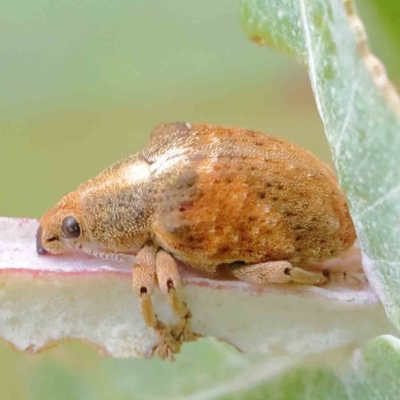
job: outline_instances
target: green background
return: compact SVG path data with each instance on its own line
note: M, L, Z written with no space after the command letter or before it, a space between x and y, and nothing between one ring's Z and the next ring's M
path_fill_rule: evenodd
M305 69L293 60L268 48L260 49L245 38L239 23L239 4L230 0L198 1L171 0L167 1L46 0L20 1L3 0L0 28L0 215L18 217L39 217L63 195L116 160L143 147L153 126L162 121L184 121L248 127L279 135L302 145L330 163L330 155ZM0 342L0 399L113 399L180 398L233 377L251 367L261 357L239 355L235 350L211 340L204 340L186 347L173 366L156 360L115 360L102 358L83 344L69 343L43 354L34 356L17 353ZM373 52L385 62L391 79L400 84L400 3L396 0L358 1L358 8L367 28Z

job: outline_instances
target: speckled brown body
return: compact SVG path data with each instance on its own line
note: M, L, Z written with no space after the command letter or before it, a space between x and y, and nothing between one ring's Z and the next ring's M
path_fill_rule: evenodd
M46 235L54 237L64 217L72 214L79 222L83 233L74 243L114 252L137 252L145 243L153 242L179 259L197 268L212 272L221 264L240 262L247 264L286 260L293 265L307 269L307 265L337 256L352 245L356 236L345 199L331 170L306 150L275 137L244 129L175 123L159 125L152 133L149 145L142 153L133 155L110 167L66 197L42 218L43 233L42 243L52 253L60 243L46 243Z
M306 268L309 264L337 256L352 245L356 236L345 198L331 170L323 163L302 148L272 136L239 128L221 128L209 126L180 124L161 126L153 133L149 147L142 154L152 163L173 148L176 153L175 162L156 177L151 178L154 210L151 220L151 228L157 242L180 259L196 267L213 271L220 264L241 261L248 265L269 261L288 260L292 265Z

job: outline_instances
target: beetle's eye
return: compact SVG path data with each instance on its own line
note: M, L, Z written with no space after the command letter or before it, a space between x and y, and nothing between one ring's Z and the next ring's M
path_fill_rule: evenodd
M64 219L61 227L62 231L66 238L78 238L80 235L80 228L79 224L74 217L69 216Z

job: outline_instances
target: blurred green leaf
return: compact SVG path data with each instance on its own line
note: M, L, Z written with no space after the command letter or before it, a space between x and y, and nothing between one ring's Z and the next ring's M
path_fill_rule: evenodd
M400 44L400 28L399 24L400 18L400 2L396 0L380 1L382 0L372 0L371 3L373 10L381 19L385 27L389 33L392 39L396 42L397 46ZM399 57L399 54L396 55Z
M30 399L52 399L55 393L60 393L60 399L86 400L90 399L105 400L117 399L136 400L155 400L202 399L217 398L231 391L236 385L247 388L261 383L267 376L274 376L292 366L295 359L287 357L280 359L272 359L266 363L265 357L258 355L243 355L230 345L208 338L186 346L181 354L177 355L176 363L170 363L157 359L104 359L99 365L98 360L91 361L87 354L84 360L69 362L66 356L57 360L48 357L30 374L29 387ZM76 344L67 346L63 353L79 354L80 350Z
M362 350L356 352L351 366L342 366L335 370L330 369L300 368L293 371L280 378L234 396L221 397L225 400L261 400L265 399L282 400L306 400L310 399L327 400L376 400L381 399L394 400L399 398L400 388L400 340L390 336L383 336L372 341Z
M266 357L242 355L229 345L210 339L204 339L193 345L187 347L174 364L163 362L159 360L126 360L108 359L98 365L96 359L86 355L85 361L71 365L59 359L47 359L31 372L28 383L29 400L52 399L57 392L57 398L79 400L148 400L289 400L306 400L310 399L327 400L396 400L400 391L400 340L391 336L383 336L373 340L362 349L355 351L350 365L338 363L338 368L318 368L307 366L299 359L284 357ZM80 349L70 345L65 348L64 353L78 353Z
M400 3L396 0L373 0L366 2L356 0L356 4L363 22L367 29L368 39L374 54L384 61L389 75L394 82L399 88L400 78L400 70L398 66L400 63L400 52L396 50L400 47Z

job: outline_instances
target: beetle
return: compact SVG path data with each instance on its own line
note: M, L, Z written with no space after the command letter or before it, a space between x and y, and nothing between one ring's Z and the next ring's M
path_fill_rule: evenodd
M133 287L139 298L145 323L159 335L159 341L153 352L162 358L170 358L179 351L182 342L197 339L190 326L191 312L176 290L181 284L176 259L205 272L215 274L220 266L225 266L233 278L254 284L287 283L322 285L329 279L329 272L316 271L311 265L340 255L354 243L356 235L346 200L331 169L307 151L296 145L276 137L251 130L177 122L158 125L152 132L148 146L143 150L112 165L65 196L41 218L37 234L37 250L39 254L64 252L69 248L78 248L94 256L132 264ZM158 319L153 310L151 298L156 282L169 301L170 306L179 319L175 327L168 327Z

